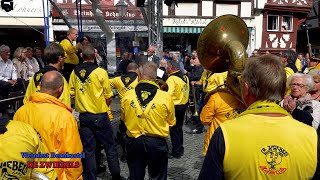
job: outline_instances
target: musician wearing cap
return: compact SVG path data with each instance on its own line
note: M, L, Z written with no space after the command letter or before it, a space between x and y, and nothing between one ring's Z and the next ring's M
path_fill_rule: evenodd
M171 128L170 131L170 135L172 146L172 151L170 155L169 153L169 158L181 158L181 155L182 157L184 153L183 140L183 130L182 130L186 109L187 103L189 99L189 90L190 92L189 83L189 78L180 71L180 67L179 62L170 58L168 60L168 65L167 69L169 76L166 82L168 86L168 92L172 98L174 102L175 107L176 125Z
M144 179L146 166L148 166L149 178L152 179L159 179L163 180L167 179L168 157L168 147L165 139L169 134L169 128L175 125L176 121L173 101L170 94L161 90L159 86L154 82L157 76L156 71L158 66L153 62L147 62L141 65L140 65L138 73L139 81L138 85L133 89L127 91L121 102L121 117L127 128L126 132L128 137L127 150L127 161L129 169L130 179L135 180L139 180Z
M198 180L215 179L230 179L247 180L248 178L259 179L319 179L319 143L317 134L315 129L300 122L293 119L290 114L278 105L285 93L286 87L286 74L282 62L280 62L278 57L271 55L267 55L249 59L241 76L241 93L244 103L248 106L247 110L242 113L234 120L225 122L216 130L211 140Z
M316 54L310 58L309 67L309 71L313 69L320 69L320 63L319 65L320 61L320 54Z

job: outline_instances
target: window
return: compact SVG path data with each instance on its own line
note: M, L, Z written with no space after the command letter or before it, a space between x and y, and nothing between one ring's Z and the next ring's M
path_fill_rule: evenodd
M267 23L268 29L266 30L271 31L278 31L279 29L279 16L275 15L268 15L267 19Z
M282 19L281 31L292 31L293 29L293 20L292 16L283 16Z

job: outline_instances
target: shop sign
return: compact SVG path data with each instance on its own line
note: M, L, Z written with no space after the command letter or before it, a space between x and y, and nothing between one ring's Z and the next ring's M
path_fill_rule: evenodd
M212 21L214 19L209 19L191 18L163 18L163 26L187 26L204 27Z
M43 11L42 0L14 0L13 2L14 4L14 6L13 10L9 12L5 12L5 11L1 9L0 12L0 17L39 17L43 17ZM45 4L46 6L46 3Z
M112 31L115 32L120 32L137 31L146 31L149 29L145 26L129 26L125 25L127 26L109 26ZM83 32L102 32L101 28L97 25L83 25L83 29L82 27ZM64 25L53 25L53 30L58 31L67 31L68 29L68 27Z
M208 25L213 19L209 19L191 18L163 18L163 26L169 26L176 27L174 26L191 27L204 27ZM247 26L249 27L253 27L255 26L254 21L253 19L243 19Z
M106 20L111 20L120 19L119 13L118 12L115 6L101 6L101 10L102 14ZM57 4L58 6L61 10L64 15L63 16L76 18L77 16L77 12L75 4L71 4L61 3L62 4ZM129 7L125 16L126 17L121 17L121 19L128 20L138 20L143 19L143 17L139 8L135 7ZM94 19L94 15L92 12L92 6L87 4L83 4L85 5L82 5L82 13L81 11L82 18L87 19ZM59 15L56 10L53 7L52 9L53 14L52 12L53 17L59 17Z

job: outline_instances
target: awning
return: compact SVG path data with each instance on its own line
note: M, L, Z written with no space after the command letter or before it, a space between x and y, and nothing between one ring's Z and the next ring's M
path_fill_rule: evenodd
M163 33L188 33L197 34L202 32L204 28L205 27L163 27Z

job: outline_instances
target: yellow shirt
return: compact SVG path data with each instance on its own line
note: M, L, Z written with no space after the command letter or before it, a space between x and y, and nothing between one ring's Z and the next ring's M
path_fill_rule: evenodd
M30 96L35 92L39 92L40 88L40 86L39 84L41 80L42 75L47 72L53 70L57 71L57 69L52 66L47 66L41 70L34 75L30 80L27 88L23 102L25 105L29 100ZM63 91L60 97L59 96L59 100L65 104L69 107L71 107L71 103L69 86L67 81L66 81L64 77L63 76L64 84Z
M166 82L168 86L168 92L169 94L172 98L174 102L174 105L183 105L187 103L189 99L189 93L190 89L189 84L189 80L187 76L183 75L180 74L180 71L176 72L175 72L170 75ZM178 76L182 76L180 77L178 77Z
M67 152L70 154L81 154L83 151L82 144L78 130L77 122L71 113L71 109L54 97L50 95L44 93L36 92L31 95L30 101L20 108L15 114L13 120L21 121L31 125L40 135L42 141L48 149L49 153L53 152L57 154L64 154ZM59 180L82 179L82 167L80 158L51 158L51 161L71 161L79 163L79 168L57 168Z
M246 109L242 102L241 102L228 92L224 92L220 91L215 93L211 95L208 101L203 108L200 114L200 119L203 125L208 126L210 126L209 127L206 134L204 144L204 155L205 155L208 149L211 138L214 133L215 130L224 122L228 120L233 119L239 115L240 113Z
M203 87L203 92L207 93L215 89L219 86L224 87L220 85L226 84L225 83L227 76L228 71L221 73L213 73L207 70L205 70L202 74L200 81Z
M76 65L79 64L79 60L77 54L76 55L77 51L77 49L75 45L74 47L72 43L69 39L65 39L61 41L60 44L63 48L65 52L65 54L66 60L65 58L64 63L72 64Z
M301 71L301 67L302 69L301 65L301 61L298 57L295 62L295 66L297 67L298 71Z
M71 97L75 97L75 108L77 112L84 113L91 113L96 114L105 113L110 109L105 101L113 96L110 85L107 71L97 66L93 63L86 62L79 65L72 71L69 82L70 90ZM75 72L79 72L81 77L83 74L83 82Z
M120 99L122 99L124 95L128 90L133 89L135 88L138 83L138 80L137 73L133 72L130 72L126 74L125 75L113 78L114 79L109 79L110 84L111 88L116 89L119 95Z
M7 130L4 134L0 134L0 178L4 180L7 179L21 179L29 180L30 178L32 169L27 167L27 162L39 162L38 165L40 165L40 162L47 162L51 161L48 157L38 158L32 158L22 157L22 152L36 154L47 154L48 152L45 147L40 140L35 130L29 125L25 123L16 121L10 121L6 126ZM33 170L35 171L43 173L51 179L56 179L57 175L56 171L52 168L37 168Z
M141 85L142 100L146 100L150 97L154 97L147 103L143 107L138 99L137 94L135 89L130 90L126 93L121 102L121 118L125 124L127 128L127 135L130 137L137 138L142 135L154 137L167 137L169 134L169 127L173 126L176 122L174 104L172 99L168 93L160 90L158 85L153 82L149 81L140 81L137 87L139 89ZM153 92L146 90L153 89ZM143 86L151 87L149 88L144 88Z
M318 137L316 132L313 128L295 120L291 117L287 116L279 117L275 117L263 116L255 114L245 114L231 121L228 121L220 125L223 133L225 144L225 154L223 164L224 178L228 180L245 180L249 179L278 180L292 180L311 179L316 171L317 163L317 149Z
M290 67L286 67L283 69L285 69L287 80L292 74L293 76L294 72Z

